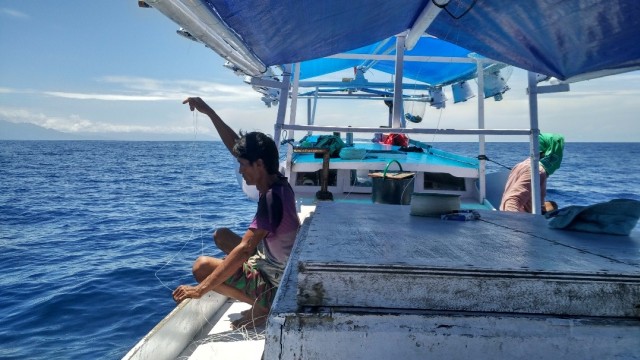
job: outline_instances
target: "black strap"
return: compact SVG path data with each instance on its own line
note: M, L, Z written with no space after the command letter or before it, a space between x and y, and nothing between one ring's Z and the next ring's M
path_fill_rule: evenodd
M477 158L479 160L483 160L487 161L492 162L509 170L513 169L490 159L485 155L478 155Z

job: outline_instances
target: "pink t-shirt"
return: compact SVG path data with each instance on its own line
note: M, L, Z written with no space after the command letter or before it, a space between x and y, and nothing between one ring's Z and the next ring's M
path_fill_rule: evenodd
M505 211L526 212L531 213L532 209L531 186L531 166L530 159L526 159L514 167L510 173L505 188L500 206L500 210ZM540 180L540 192L541 202L544 202L546 194L546 185L547 173L541 165L539 168Z
M265 254L269 260L284 267L287 261L294 243L300 223L296 210L295 195L291 187L288 183L286 177L280 177L271 187L267 192L260 195L257 212L249 228L259 229L268 231L268 235L263 239L263 243Z

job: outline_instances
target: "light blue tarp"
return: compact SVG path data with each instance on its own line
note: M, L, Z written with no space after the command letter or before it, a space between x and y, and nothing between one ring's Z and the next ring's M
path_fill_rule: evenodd
M640 68L640 47L637 42L640 32L640 0L570 0L560 1L538 0L517 1L497 0L451 0L445 11L441 12L427 30L429 34L489 58L521 68L563 79L594 73L601 74ZM222 19L265 65L279 65L315 59L373 44L411 28L423 9L430 1L344 0L200 0L203 5Z
M438 85L452 82L471 75L475 73L476 69L475 63L440 63L404 62L404 77L433 85ZM433 56L468 57L471 52L456 45L434 38L423 38L412 51L405 51L405 56ZM303 62L301 66L301 79L306 79L357 66L363 64L363 60L325 59L317 59ZM377 61L371 68L390 74L395 74L395 63L391 61ZM378 43L347 52L357 54L368 54L373 52L380 43ZM395 49L395 37L383 47ZM388 55L395 55L396 51L392 50Z

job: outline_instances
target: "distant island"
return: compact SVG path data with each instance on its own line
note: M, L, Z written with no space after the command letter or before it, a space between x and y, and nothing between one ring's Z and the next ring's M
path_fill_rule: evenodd
M16 123L0 120L0 140L75 140L79 139L75 135L69 134L27 123Z
M3 120L0 120L0 140L109 140L132 141L192 141L194 136L191 134L158 134L137 132L125 133L67 133L55 130L49 129L36 125L28 123L15 123ZM201 141L214 141L218 139L206 137L202 135L196 140Z

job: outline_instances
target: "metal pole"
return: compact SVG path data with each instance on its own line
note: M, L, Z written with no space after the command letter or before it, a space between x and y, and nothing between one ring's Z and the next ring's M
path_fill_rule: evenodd
M311 98L307 98L307 125L311 125L312 124L311 119Z
M314 94L314 98L312 111L309 125L314 125L315 123L315 119L317 108L318 98L319 92L319 88L316 87L316 90ZM308 134L311 135L311 131L309 131Z
M540 181L539 170L539 137L540 131L538 127L537 81L536 73L529 71L528 74L529 111L530 115L530 130L531 128L530 142L531 181L532 213L535 214L541 214Z
M300 75L300 63L295 63L294 77L293 82L291 90L291 100L290 117L289 124L293 126L296 122L297 109L298 95L298 87ZM288 138L294 138L294 132L292 129L290 134L288 134Z
M401 128L401 119L403 115L402 91L403 75L403 62L406 33L396 36L396 56L395 71L394 88L393 109L392 128Z
M478 129L485 129L484 92L484 75L483 62L479 59L476 63L477 67L478 98ZM486 197L486 160L484 160L485 150L485 135L479 134L479 156L481 154L479 166L479 203L483 205Z
M292 68L291 64L285 65L285 70L283 74L283 85L280 89L279 105L278 109L276 122L274 126L274 140L276 144L280 144L281 130L285 120L288 96L291 80L291 72Z
M453 129L427 128L408 128L403 130L403 133L410 134L429 134L452 135L478 135L482 134L487 135L530 135L531 131L528 129L465 129L461 130ZM291 130L313 131L326 132L339 132L337 131L360 133L376 133L381 131L381 128L377 127L361 127L339 126L293 125L284 124L281 128Z

